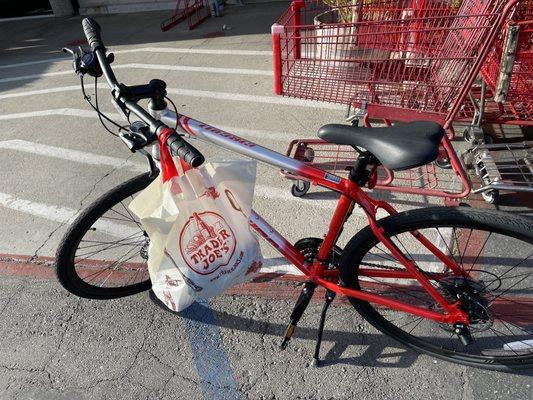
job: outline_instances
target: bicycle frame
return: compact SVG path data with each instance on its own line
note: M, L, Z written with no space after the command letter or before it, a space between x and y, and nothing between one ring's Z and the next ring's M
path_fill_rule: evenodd
M215 145L284 170L318 185L340 193L339 199L327 232L319 250L317 260L313 263L308 263L296 248L253 210L250 217L250 226L309 279L322 286L337 293L382 305L389 308L409 313L441 323L469 323L468 315L459 307L459 302L449 303L431 283L427 276L420 271L412 261L408 259L386 234L376 220L377 210L382 209L391 214L398 213L389 203L373 199L352 181L324 171L261 146L253 142L170 110L150 110L150 114L169 126L177 126L177 130L193 138L203 140ZM400 263L405 267L406 271L378 271L370 269L360 269L360 275L387 278L416 280L443 309L441 313L361 290L344 287L336 283L337 271L325 270L323 263L327 259L356 203L364 210L374 234ZM449 270L458 275L465 275L460 267L429 240L418 232L412 231L412 235L438 258Z

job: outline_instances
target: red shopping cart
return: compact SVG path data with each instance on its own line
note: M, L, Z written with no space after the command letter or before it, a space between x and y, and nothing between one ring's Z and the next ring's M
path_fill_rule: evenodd
M440 163L449 160L461 187L454 191L439 187L439 177L434 166L425 171L410 171L403 181L386 170L387 178L381 181L380 187L392 190L455 199L466 196L470 190L470 184L463 167L449 141L453 134L452 121L465 109L464 102L501 26L518 1L494 0L360 0L343 7L333 7L320 0L306 1L295 1L272 28L274 63L274 84L276 93L288 96L350 105L360 110L363 122L369 126L369 118L383 119L388 125L392 121L431 120L442 124L450 134L442 141ZM312 147L314 152L326 143L299 141L300 146ZM330 164L339 163L333 151ZM421 175L430 178L419 179Z
M533 101L531 97L533 90L533 1L529 0L520 2L510 15L504 29L500 31L481 71L484 80L492 93L494 102L502 105L501 109L510 111L502 114L502 123L533 126Z

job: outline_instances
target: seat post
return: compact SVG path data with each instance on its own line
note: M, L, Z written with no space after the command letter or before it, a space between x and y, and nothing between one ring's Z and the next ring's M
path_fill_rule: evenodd
M359 154L357 159L353 168L351 168L348 176L350 180L360 186L364 186L367 182L370 176L370 171L366 170L368 165L375 165L379 163L376 157L371 153L367 151L363 152L356 148L356 150Z

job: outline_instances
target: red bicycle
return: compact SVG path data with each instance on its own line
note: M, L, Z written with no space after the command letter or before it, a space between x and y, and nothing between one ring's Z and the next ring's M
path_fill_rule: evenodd
M92 204L72 223L57 252L57 273L60 281L67 290L81 297L107 299L130 295L151 288L146 266L150 239L126 206L133 196L147 186L158 172L159 142L165 143L174 155L193 168L201 167L204 156L183 137L203 140L282 169L338 193L340 197L324 238L304 238L292 244L255 212L250 215L250 226L308 278L290 316L290 321L282 343L284 349L318 285L326 288L326 298L321 317L314 360L318 364L321 338L327 309L337 294L345 295L358 312L376 328L409 347L442 359L478 367L499 370L533 367L533 223L530 219L500 212L462 207L447 208L441 207L427 208L398 213L390 204L373 198L360 188L376 181L376 166L381 165L392 170L411 168L431 162L438 156L439 144L445 133L441 126L432 122L419 122L377 129L369 136L365 128L333 124L322 127L318 135L327 142L350 145L360 153L346 179L263 147L250 141L167 109L166 86L163 81L153 80L147 85L129 86L119 84L110 66L114 56L107 53L100 37L100 28L93 19L83 19L83 25L91 50L72 52L75 70L81 77L83 91L83 76L105 77L111 89L113 101L126 118L137 117L141 120L125 126L118 125L120 137L131 150L143 153L150 162L151 172L138 176L110 191ZM369 225L351 238L342 250L337 244L340 235L355 206L362 208ZM148 112L136 103L141 99L150 99ZM391 215L378 220L376 214L381 209ZM94 108L102 118L106 118L99 109L96 96ZM410 131L407 136L397 130ZM145 150L151 144L152 152Z

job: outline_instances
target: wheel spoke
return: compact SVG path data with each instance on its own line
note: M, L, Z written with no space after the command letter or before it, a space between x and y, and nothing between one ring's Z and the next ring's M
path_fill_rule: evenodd
M464 250L462 255L460 255L460 261L458 265L464 270L463 265L463 261L465 253L466 255L466 250L470 241L470 239L472 235L473 229L470 229L470 233L469 234L465 245ZM458 243L458 250L460 248ZM459 251L460 254L460 250Z
M489 284L489 285L496 280L502 280L503 275L504 276L512 270L514 269L520 265L525 261L529 259L533 254L533 251L532 253L528 255L529 256L522 260L521 261L510 268L502 274L496 279L496 278L492 281ZM508 278L503 278L503 279L507 279Z
M114 298L135 293L149 288L149 279L146 256L150 242L148 237L135 214L128 207L137 194L153 182L147 174L142 174L120 185L106 193L87 208L73 223L71 228L63 240L63 245L58 253L57 270L61 284L69 291L77 295L92 298Z
M532 258L531 243L507 233L504 228L496 230L470 226L462 220L458 225L438 225L438 220L434 224L421 221L422 228L412 223L405 224L405 228L386 228L390 238L406 256L416 263L417 268L426 275L440 270L442 264L430 250L408 235L413 231L419 231L422 235L438 242L438 247L465 271L469 272L468 277L441 275L432 284L438 283L437 290L450 302L461 301L462 307L472 315L472 321L469 325L473 340L472 344L464 347L450 324L438 323L422 317L380 306L372 309L388 323L407 334L401 338L417 337L430 348L437 344L447 351L465 357L489 358L504 363L510 363L509 358L524 356L533 358L530 339L533 335L533 272L523 269L530 267L528 260ZM407 285L405 279L388 277L372 277L362 273L358 277L361 290L392 298L411 305L416 304L436 312L441 312L440 307L434 303L423 288L418 292ZM362 251L365 255L358 257L360 268L380 270L394 270L399 263L396 259L391 259L389 253L383 250L383 243L377 241ZM371 318L380 326L388 327L386 323L371 314ZM488 219L487 226L498 224L498 218ZM472 358L474 364L482 366L487 364ZM512 257L503 257L505 251L511 251ZM506 346L514 341L516 345ZM466 296L460 293L468 293L472 295ZM444 218L449 220L448 214Z
M488 241L492 234L492 232L489 232L489 233L485 239L485 240L482 247L476 256L476 257L473 262L471 267L470 268L467 272L469 274L473 269L485 247Z
M503 292L494 298L490 300L489 306L496 300L502 296L506 293L508 293L511 289L515 287L520 283L526 279L524 278L528 278L526 277L528 276L524 277L514 284L512 285Z
M449 256L451 257L455 264L459 265L453 254L453 252L451 248L449 246L447 242L444 237L440 231L438 227L437 226L436 230L440 237L442 241L446 247L448 251Z
M130 210L126 207L122 201L120 203L126 211L128 215L129 215L131 219L139 228L139 229L143 230L142 226L141 226L137 220L132 214Z
M132 259L137 256L137 252L130 256L129 255L129 254L135 249L132 249L126 253L122 256L121 256L119 260L114 261L105 268L94 274L89 275L85 278L93 276L98 276L99 274L109 270L112 269L112 273L117 270L119 266ZM91 282L93 279L89 280L85 282ZM130 257L124 258L127 256L129 256Z
M114 242L103 248L96 251L85 254L82 256L76 256L79 257L84 257L79 260L83 260L88 259L95 256L95 255L116 247L120 247L126 240L130 240L134 239L137 234L133 234ZM142 240L144 241L144 236Z

